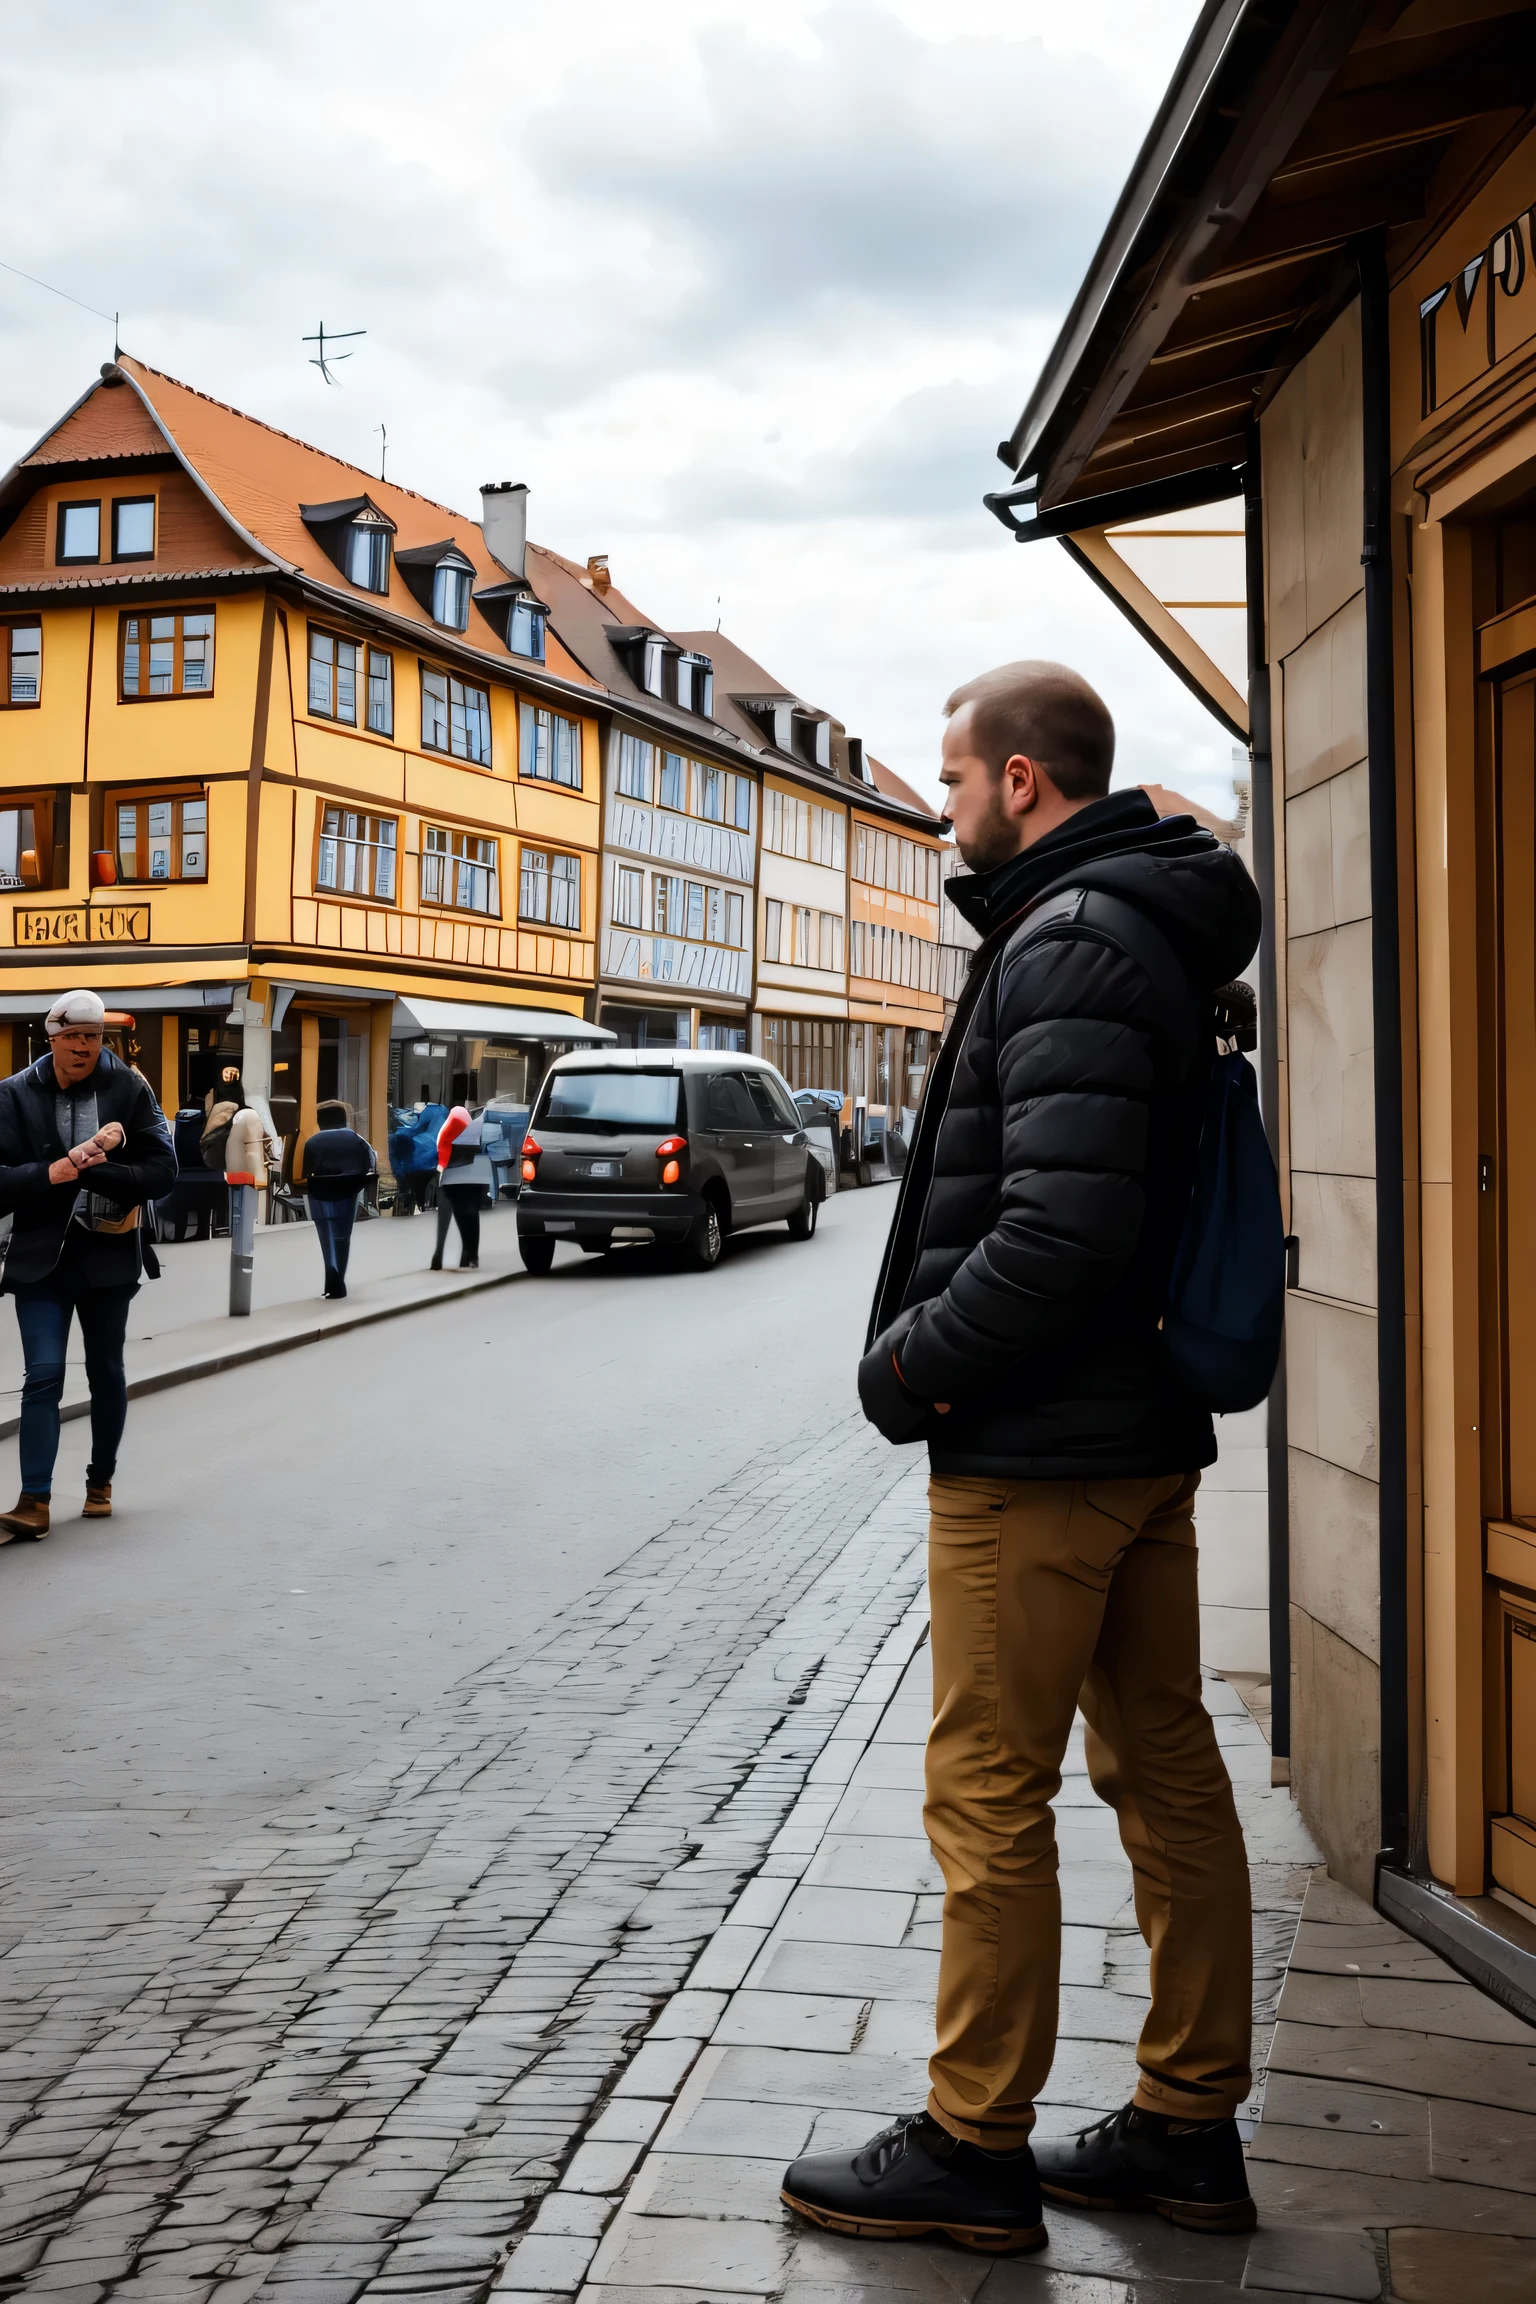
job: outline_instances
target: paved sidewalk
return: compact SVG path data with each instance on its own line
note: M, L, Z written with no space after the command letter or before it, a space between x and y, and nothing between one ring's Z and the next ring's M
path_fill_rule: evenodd
M781 2298L784 2304L867 2304L890 2297L1009 2304L1205 2304L1261 2293L1429 2304L1530 2304L1536 2211L1536 2038L1326 1877L1286 1790L1271 1787L1268 1744L1235 1690L1209 1675L1205 1694L1234 1779L1251 1855L1256 1905L1255 2096L1242 2112L1262 2226L1251 2238L1187 2235L1152 2217L1107 2218L1050 2209L1048 2250L1010 2264L931 2244L857 2244L809 2231L778 2204L783 2166L799 2151L856 2143L925 2096L942 1895L920 1820L922 1751L930 1710L924 1610L917 1602L887 1642L760 1869L629 2067L511 2256L498 2293L522 2300L579 2296L582 2304L728 2304L731 2298ZM1041 2134L1068 2131L1128 2098L1148 1977L1113 1819L1089 1788L1078 1730L1058 1804L1065 1928L1060 2050L1039 2110ZM1276 2002L1305 1900L1306 1916L1275 2026ZM903 1482L916 1514L922 1475Z
M307 1221L257 1230L252 1314L237 1320L228 1316L229 1243L227 1239L161 1244L162 1278L143 1282L131 1308L126 1358L130 1399L448 1300L525 1278L517 1252L512 1202L483 1214L479 1271L427 1270L435 1238L435 1216L385 1217L357 1225L344 1301L326 1301L321 1294L323 1275L315 1232ZM14 1315L0 1309L0 1439L18 1430L23 1361ZM73 1329L61 1414L72 1419L89 1411L79 1326ZM458 1253L457 1232L450 1231L448 1255Z

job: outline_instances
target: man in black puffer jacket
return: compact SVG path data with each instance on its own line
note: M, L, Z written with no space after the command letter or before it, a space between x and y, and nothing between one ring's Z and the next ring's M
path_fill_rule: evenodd
M0 1515L0 1541L47 1536L69 1331L76 1316L82 1331L91 1404L92 1450L83 1518L111 1517L111 1483L127 1408L124 1344L129 1309L143 1267L139 1211L170 1191L178 1171L169 1131L146 1080L103 1046L105 1011L99 995L81 989L56 999L46 1020L51 1052L0 1084L0 1212L14 1215L2 1286L15 1300L25 1362L19 1441L22 1493L13 1511Z
M1039 2190L1078 2204L1154 2208L1193 2229L1246 2230L1254 2219L1234 2116L1250 2085L1251 1935L1246 1857L1228 1780L1201 1697L1193 1495L1216 1448L1209 1414L1180 1390L1162 1359L1158 1326L1193 1174L1214 1048L1213 994L1247 965L1259 940L1259 898L1239 860L1189 816L1160 820L1143 791L1109 794L1114 724L1094 690L1063 666L1022 662L978 679L950 698L942 774L960 854L976 875L949 882L950 898L984 935L951 1029L932 1068L882 1270L859 1385L866 1414L889 1439L929 1444L934 1704L924 1819L947 1886L929 2105L862 2149L799 2160L785 2178L784 2199L824 2227L870 2237L929 2229L995 2252L1044 2245ZM1117 1809L1153 1986L1133 2102L1075 2139L1030 2151L1035 2099L1054 2059L1061 1927L1051 1798L1079 1703L1094 1788Z

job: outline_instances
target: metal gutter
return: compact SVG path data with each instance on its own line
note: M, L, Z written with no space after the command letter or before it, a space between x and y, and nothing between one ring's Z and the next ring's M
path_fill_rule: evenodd
M1366 703L1372 916L1373 1064L1376 1180L1377 1348L1379 1443L1380 1702L1380 1822L1383 1862L1403 1863L1409 1846L1408 1448L1403 1084L1390 491L1390 367L1388 282L1383 233L1377 231L1356 246L1360 287L1364 486L1362 555L1366 624Z
M1251 816L1255 870L1262 906L1259 997L1259 1065L1262 1113L1272 1156L1280 1163L1279 999L1277 970L1275 821L1270 678L1267 653L1260 447L1256 435L1244 476L1246 589L1249 673L1250 752L1252 771ZM1287 1367L1283 1348L1268 1400L1266 1417L1269 1650L1270 1654L1272 1778L1288 1781L1291 1743L1290 1554Z
M1067 502L1019 520L1012 517L1015 506L1035 503L1034 484L986 493L983 503L1021 543L1062 536L1081 529L1110 527L1135 519L1194 508L1232 497L1244 488L1242 467L1220 462L1156 481Z

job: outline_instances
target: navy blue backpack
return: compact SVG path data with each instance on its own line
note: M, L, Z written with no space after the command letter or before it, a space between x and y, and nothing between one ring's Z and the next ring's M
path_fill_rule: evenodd
M1212 1413L1227 1413L1252 1408L1267 1396L1278 1364L1285 1302L1285 1243L1276 1170L1262 1123L1254 1073L1241 1049L1256 1046L1255 1005L1251 988L1240 983L1224 987L1216 996L1219 1053L1213 1065L1190 1203L1173 1262L1162 1326L1163 1347L1183 1386Z

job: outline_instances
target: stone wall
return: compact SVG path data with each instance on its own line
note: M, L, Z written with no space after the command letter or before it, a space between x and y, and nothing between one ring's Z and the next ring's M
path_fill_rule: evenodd
M1292 1666L1292 1782L1298 1801L1337 1875L1368 1895L1377 1845L1379 1595L1372 979L1366 742L1365 613L1360 561L1362 512L1360 336L1357 305L1343 314L1278 393L1262 421L1267 609L1284 900L1280 923L1284 1155L1289 1227L1300 1243L1287 1320Z

